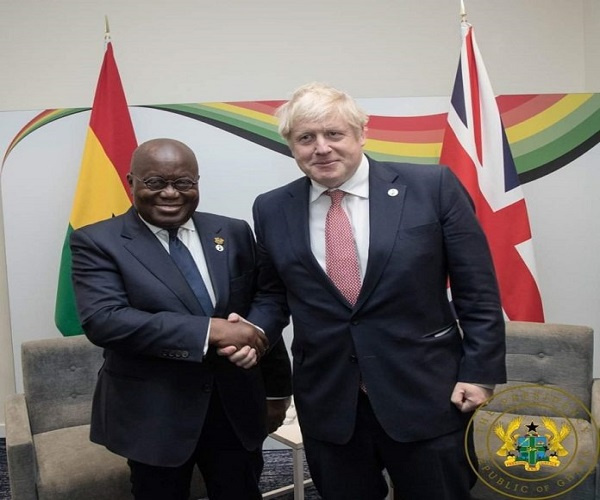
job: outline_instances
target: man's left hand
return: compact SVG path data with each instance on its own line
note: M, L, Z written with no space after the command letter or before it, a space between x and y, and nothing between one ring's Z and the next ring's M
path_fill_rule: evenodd
M291 403L291 396L283 399L273 399L267 400L267 429L268 433L275 432L283 423L285 419L287 409L288 409Z
M474 384L458 382L455 387L451 396L451 401L461 412L466 413L474 411L492 396L493 390Z
M249 346L245 346L238 350L237 350L235 346L228 346L217 350L218 355L227 357L229 361L233 363L237 366L246 369L253 367L258 363L258 357L255 349Z

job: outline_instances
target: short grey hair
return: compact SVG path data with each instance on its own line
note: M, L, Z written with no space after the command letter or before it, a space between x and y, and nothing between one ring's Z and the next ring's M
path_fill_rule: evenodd
M281 136L289 142L294 125L301 121L319 121L332 116L341 117L346 121L357 136L361 134L368 121L368 115L361 109L350 95L329 85L317 82L313 82L304 85L296 89L289 100L277 109L275 115L279 121L278 129Z

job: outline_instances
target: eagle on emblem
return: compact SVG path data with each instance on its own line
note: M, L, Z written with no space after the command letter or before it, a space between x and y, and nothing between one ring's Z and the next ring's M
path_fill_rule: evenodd
M497 450L496 454L500 456L506 456L516 448L518 435L513 435L514 432L518 430L521 425L522 417L519 416L509 422L506 431L504 429L502 423L495 425L494 432L503 443L501 447Z
M547 417L541 417L543 424L553 435L545 435L548 439L548 447L550 452L559 456L565 456L569 453L561 443L571 432L571 428L565 423L562 424L560 431L554 421Z

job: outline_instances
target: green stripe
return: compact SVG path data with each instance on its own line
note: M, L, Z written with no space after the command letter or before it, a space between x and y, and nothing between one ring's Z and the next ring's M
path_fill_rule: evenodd
M74 292L71 277L71 253L69 243L70 235L73 231L72 225L69 225L63 246L58 281L57 296L55 310L55 324L63 336L71 336L83 334L83 330L77 312Z
M277 131L277 126L249 117L218 109L197 104L170 104L168 105L154 105L150 107L157 109L163 109L169 111L174 111L182 112L196 116L212 119L221 123L225 123L238 128L255 133L276 142L285 143Z
M413 163L426 165L427 164L437 164L439 161L439 157L419 156L393 155L394 154L379 153L365 148L365 152L371 157L379 161L385 161L405 163Z
M600 129L600 111L593 114L574 128L568 131L563 135L542 148L538 149L514 159L517 166L517 171L520 173L535 169L548 163L558 158L571 151L584 142Z
M597 94L562 119L551 126L525 139L511 143L511 151L515 159L521 156L543 148L546 145L560 139L564 135L584 122L589 123L593 129L588 132L590 136L598 130L594 128L593 121L590 123L590 117L600 114L600 94Z

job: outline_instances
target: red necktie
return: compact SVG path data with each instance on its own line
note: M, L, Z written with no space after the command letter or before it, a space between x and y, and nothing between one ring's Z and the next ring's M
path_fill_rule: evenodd
M331 204L326 217L325 231L326 253L326 271L329 277L344 296L351 304L355 304L361 288L361 280L357 255L356 247L349 218L341 205L342 200L346 193L340 190L332 190L324 192L331 198Z

